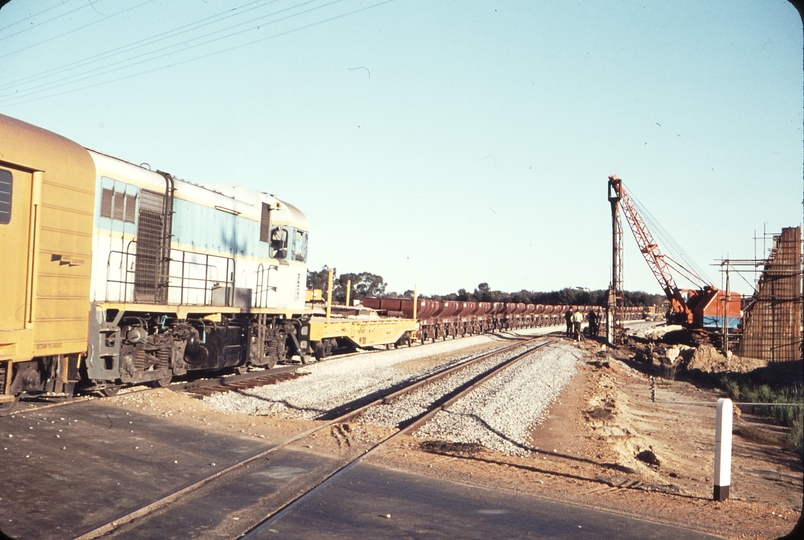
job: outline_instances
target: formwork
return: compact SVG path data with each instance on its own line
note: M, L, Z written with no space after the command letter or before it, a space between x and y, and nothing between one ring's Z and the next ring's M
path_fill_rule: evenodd
M773 237L773 246L760 277L756 291L744 311L743 332L740 348L740 356L763 359L769 362L781 362L801 359L802 290L801 285L801 227L783 228L781 234Z

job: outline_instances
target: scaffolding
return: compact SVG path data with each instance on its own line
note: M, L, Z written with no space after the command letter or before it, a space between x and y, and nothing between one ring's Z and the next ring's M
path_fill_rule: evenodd
M761 261L731 260L727 262L727 266L736 267L744 267L753 265L756 269L764 265L754 293L744 308L742 336L740 344L740 356L762 359L769 362L784 362L802 359L802 304L801 227L783 228L781 234L773 236L773 246L767 259Z

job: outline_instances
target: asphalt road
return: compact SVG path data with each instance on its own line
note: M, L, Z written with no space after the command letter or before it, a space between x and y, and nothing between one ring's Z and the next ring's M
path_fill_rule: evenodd
M175 419L157 418L105 404L100 400L0 418L0 477L3 481L0 496L0 531L19 540L38 539L58 540L71 538L128 510L147 503L268 447L264 441L239 438L185 426Z
M700 540L718 537L574 506L541 500L534 497L490 490L400 472L376 466L360 464L310 496L290 511L265 525L254 538L262 540L271 538L294 539L324 538L333 539L374 538L416 539L421 538L502 539L523 538L558 539L637 539Z

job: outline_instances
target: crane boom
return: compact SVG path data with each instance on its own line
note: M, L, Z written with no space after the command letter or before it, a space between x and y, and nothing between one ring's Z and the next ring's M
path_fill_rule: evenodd
M671 309L674 314L688 323L693 323L693 314L677 286L665 258L659 247L630 197L624 187L621 180L615 174L609 177L609 200L615 203L619 203L622 208L640 251L652 272L662 288L671 305Z

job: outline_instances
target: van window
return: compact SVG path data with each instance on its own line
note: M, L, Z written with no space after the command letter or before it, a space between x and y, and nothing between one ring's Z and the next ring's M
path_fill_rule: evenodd
M0 224L7 224L10 223L12 195L12 174L6 170L0 170Z

